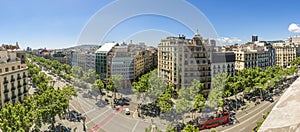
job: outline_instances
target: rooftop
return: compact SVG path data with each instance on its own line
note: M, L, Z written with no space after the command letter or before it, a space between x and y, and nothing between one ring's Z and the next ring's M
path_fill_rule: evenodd
M275 105L270 113L267 118L262 125L259 130L259 132L279 132L286 131L295 132L300 130L300 111L299 113L300 107L300 87L299 89L300 82L300 78L298 78L287 90L282 96L279 100L277 104Z
M119 43L106 43L102 45L96 52L96 53L103 52L109 52L112 48L118 44Z
M234 52L214 52L212 55L212 63L220 63L231 62L235 62L235 56Z

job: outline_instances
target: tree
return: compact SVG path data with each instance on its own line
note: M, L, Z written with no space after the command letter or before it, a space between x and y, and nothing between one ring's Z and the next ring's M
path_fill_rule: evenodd
M73 76L77 78L81 78L83 75L83 69L81 67L77 66L73 66L71 70Z
M29 131L29 128L34 124L32 123L35 117L34 116L32 112L28 112L20 103L18 103L14 105L10 104L6 104L6 106L1 109L0 114L0 127L2 131Z
M206 100L202 94L198 94L195 98L195 101L193 105L193 108L197 110L197 111L201 111L205 106L205 104Z
M154 101L156 100L166 91L167 87L167 83L165 82L163 78L161 78L158 76L158 72L157 69L154 69L154 70L148 73L149 74L148 79L149 84L149 88L146 93L146 96L151 100L149 101ZM168 85L169 86L171 86L168 88L174 87L170 85Z
M166 132L176 132L174 127L172 125L168 124L166 128Z
M199 132L199 130L193 126L189 124L187 124L182 131L183 132Z
M202 107L202 98L200 98L202 96L203 98L202 92L204 85L197 80L193 80L192 83L192 85L188 88L181 88L178 93L178 98L176 101L175 109L177 113L184 115L184 113L190 112L193 108L197 108L195 109L200 110ZM196 98L197 96L198 98Z
M89 83L93 83L100 77L95 73L97 72L93 69L90 69L86 72L84 72L82 78L81 76L81 80L83 80L85 82Z
M124 77L121 75L112 75L112 80L116 89L119 91L121 91L123 89L123 85Z
M171 110L171 107L172 109L174 103L173 103L171 99L172 95L169 93L165 93L161 95L158 99L158 105L163 113L167 112L167 111Z
M186 88L185 87L180 89L178 93L179 98L184 98L189 101L194 101L195 97L199 94L202 93L204 86L204 85L197 80L194 79L192 82L192 85L190 87Z
M182 114L189 111L192 107L192 103L186 99L184 98L180 98L176 100L176 106L175 104L176 107L175 108L176 112Z
M112 78L108 78L107 82L106 89L113 92L114 94L114 100L116 97L116 91L115 86L113 82Z
M143 99L144 101L142 102L145 102L145 98L146 93L150 88L149 79L148 81L149 74L144 74L146 75L143 75L140 77L138 82L133 82L133 90L135 95L137 95L137 98Z
M228 74L226 73L221 73L217 74L217 75L213 77L212 82L212 89L210 91L208 98L209 103L210 107L224 106L223 105L223 98L225 86L227 83L227 78Z
M95 81L92 87L92 90L97 92L98 94L97 95L99 94L102 98L102 90L104 87L104 85L102 81L98 79L98 80ZM97 101L97 96L96 98Z

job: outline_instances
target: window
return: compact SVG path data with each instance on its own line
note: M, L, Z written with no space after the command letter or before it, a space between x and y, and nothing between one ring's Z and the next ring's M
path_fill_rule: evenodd
M8 72L9 70L9 68L5 68L5 72Z
M12 70L15 70L15 66L12 66Z

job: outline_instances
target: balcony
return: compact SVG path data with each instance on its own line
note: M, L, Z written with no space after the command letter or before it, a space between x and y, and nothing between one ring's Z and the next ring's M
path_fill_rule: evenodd
M27 85L27 82L24 82L23 85Z
M12 99L15 99L16 97L17 96L13 94L12 97Z
M6 87L4 90L4 93L8 93L9 91L8 87L7 89Z
M16 80L13 78L11 78L11 82L14 82Z
M18 75L17 80L20 80L21 78L21 76L19 76Z
M7 84L8 82L8 80L4 80L4 82L2 83Z
M16 88L17 87L13 86L12 85L11 90L15 90Z
M17 87L20 88L23 86L20 84L18 84Z
M23 74L23 78L26 78L27 77L26 74Z

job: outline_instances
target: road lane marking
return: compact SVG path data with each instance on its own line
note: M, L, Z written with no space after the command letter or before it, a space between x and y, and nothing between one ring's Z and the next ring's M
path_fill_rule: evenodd
M244 115L240 117L239 116L239 120L240 120L246 116L247 116L252 113L257 113L255 112L261 108L263 108L263 106L268 105L266 104L270 104L266 102L266 103L260 106L261 107L256 107L256 109L255 109L250 112L247 112L249 113Z
M94 108L90 110L85 112L84 114L86 114L86 115L91 112L97 109L95 108Z
M140 120L137 120L137 121L134 126L131 132L135 132L134 131L136 128Z
M73 107L73 109L79 112L81 112L73 106L72 103L68 104L72 107Z
M103 120L98 124L93 127L91 131L94 132L99 131L97 130L103 126L108 122L116 115L121 111L123 111L121 110L125 107L124 106L120 106L122 107L118 107L120 108L116 110Z
M81 102L85 104L90 108L94 108L94 106L79 96L77 96L78 102L81 103Z
M244 126L243 128L238 131L243 132L244 132L245 128Z
M93 121L97 119L99 117L103 115L108 111L111 109L107 109L107 110L97 116L86 123L87 124L88 124Z

